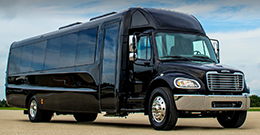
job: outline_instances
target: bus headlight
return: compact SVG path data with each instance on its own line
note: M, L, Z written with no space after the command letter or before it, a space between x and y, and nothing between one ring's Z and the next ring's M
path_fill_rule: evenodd
M200 89L201 87L199 83L195 80L194 79L182 78L176 78L174 81L174 83L175 87L183 89Z

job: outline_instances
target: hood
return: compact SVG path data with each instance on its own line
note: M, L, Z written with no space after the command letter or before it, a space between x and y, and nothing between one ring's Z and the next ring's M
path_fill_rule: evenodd
M202 80L203 80L205 76L208 71L215 71L219 73L231 73L238 72L243 73L243 72L239 70L223 64L205 63L198 63L190 61L173 61L175 62L169 61L171 62L161 62L158 66L159 69L157 70L161 73L172 72L180 72L188 74L191 74L197 77Z

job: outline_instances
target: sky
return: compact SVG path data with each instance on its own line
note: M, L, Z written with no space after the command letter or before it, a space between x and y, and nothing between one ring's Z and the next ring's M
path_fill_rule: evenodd
M164 9L192 14L200 21L209 38L218 39L220 43L220 59L221 63L242 70L245 74L246 81L251 90L251 94L260 95L260 10L260 1L256 0L173 0L121 0L54 0L46 0L42 1L38 0L0 0L0 99L5 98L5 75L7 59L10 45L12 42L21 40L56 30L62 26L77 22L87 22L90 18L114 11L119 12L130 7L137 7L139 6L149 8Z

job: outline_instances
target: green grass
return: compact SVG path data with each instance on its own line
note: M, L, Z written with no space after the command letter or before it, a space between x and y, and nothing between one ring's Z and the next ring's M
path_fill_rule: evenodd
M260 107L249 107L251 108L247 111L260 111Z
M0 107L0 110L28 110L23 108L9 107Z

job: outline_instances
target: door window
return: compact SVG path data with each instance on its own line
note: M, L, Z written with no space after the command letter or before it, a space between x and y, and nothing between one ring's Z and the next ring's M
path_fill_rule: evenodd
M136 50L137 54L137 58L140 59L149 60L151 56L151 49L149 40L148 36L143 36L141 37L140 37L137 43L137 52Z

